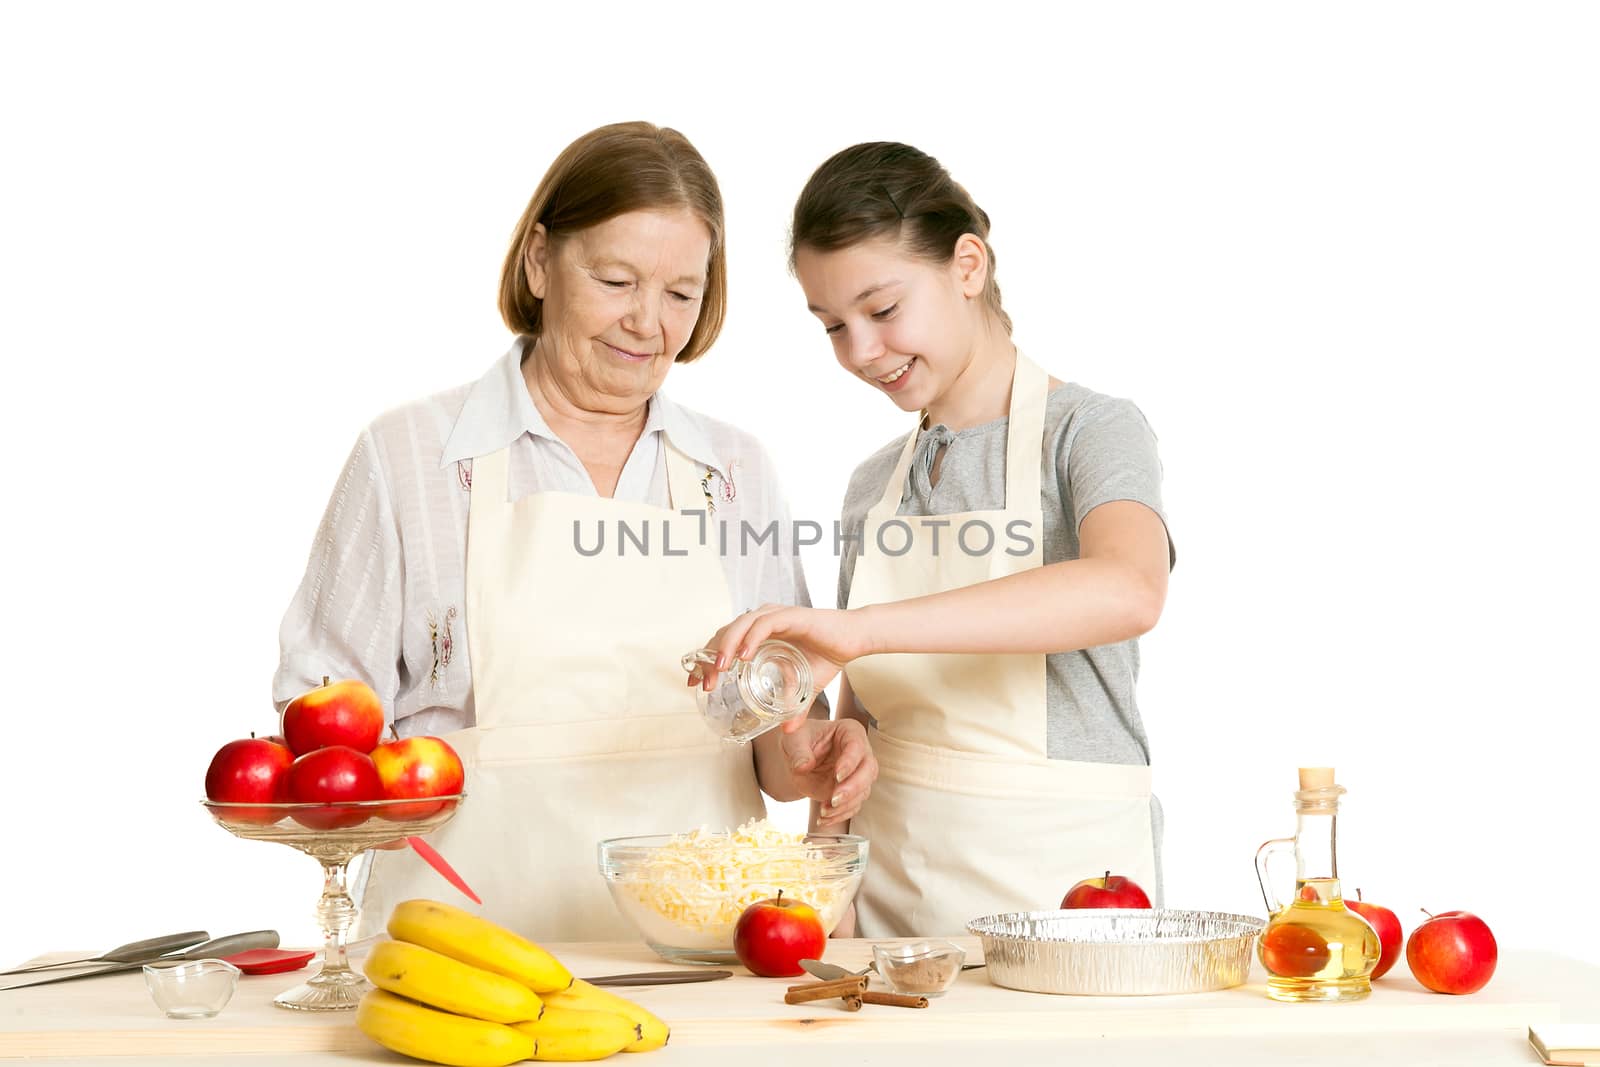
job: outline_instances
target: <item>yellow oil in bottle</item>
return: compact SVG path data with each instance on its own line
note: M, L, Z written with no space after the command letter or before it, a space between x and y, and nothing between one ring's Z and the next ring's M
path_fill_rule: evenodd
M1269 841L1257 852L1256 867L1270 918L1257 943L1258 956L1268 973L1267 995L1276 1001L1299 1002L1360 1000L1371 993L1371 974L1382 955L1378 933L1359 915L1345 907L1337 874L1336 829L1338 798L1346 790L1334 783L1332 768L1300 768L1300 790L1295 795L1297 830L1294 838ZM1292 851L1296 866L1295 892L1286 904L1277 897L1267 868L1274 854Z
M1269 974L1267 996L1280 1001L1320 1001L1361 999L1371 992L1370 976L1380 957L1381 946L1375 930L1357 914L1344 906L1337 878L1317 878L1298 881L1293 902L1274 915L1258 940L1258 955Z

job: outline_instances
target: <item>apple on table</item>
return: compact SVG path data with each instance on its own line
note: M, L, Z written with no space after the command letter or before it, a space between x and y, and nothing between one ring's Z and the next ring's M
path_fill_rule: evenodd
M1497 944L1489 927L1480 917L1464 911L1451 911L1433 915L1424 910L1428 918L1414 929L1406 945L1407 963L1414 977L1425 987L1435 992L1451 994L1470 994L1483 988L1494 974L1498 956Z
M1065 909L1088 908L1137 908L1148 909L1152 906L1147 894L1137 883L1123 875L1113 875L1108 869L1102 877L1085 879L1072 886L1061 901L1060 908Z
M803 959L821 959L828 941L821 917L811 905L791 897L785 900L781 889L777 897L753 903L744 909L735 925L734 952L742 964L754 974L763 977L790 977L805 973L799 962Z
M1403 930L1396 914L1390 909L1361 899L1362 893L1358 887L1356 900L1344 899L1345 906L1368 922L1379 936L1381 949L1380 959L1370 977L1375 980L1387 973L1399 959L1403 946Z

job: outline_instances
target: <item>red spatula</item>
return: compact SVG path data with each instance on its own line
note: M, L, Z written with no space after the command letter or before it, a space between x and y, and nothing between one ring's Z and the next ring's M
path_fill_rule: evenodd
M405 839L411 847L418 855L451 884L475 903L482 905L482 901L466 882L434 848L418 836L410 836Z

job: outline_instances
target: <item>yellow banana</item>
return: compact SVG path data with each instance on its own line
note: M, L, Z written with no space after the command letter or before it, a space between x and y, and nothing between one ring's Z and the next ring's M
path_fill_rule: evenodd
M421 899L401 902L395 908L386 927L391 937L430 949L462 962L516 980L539 994L566 989L574 979L568 969L543 948L488 920L443 903Z
M669 1027L665 1022L635 1003L580 979L575 979L569 988L542 996L547 1008L561 1007L618 1014L639 1025L640 1037L623 1050L629 1052L644 1052L659 1048L666 1044L670 1034Z
M416 1058L453 1067L505 1067L531 1056L537 1043L534 1038L506 1025L468 1018L434 1009L379 989L364 994L356 1014L356 1025L363 1033L388 1049Z
M535 1039L535 1048L530 1057L537 1061L585 1061L605 1058L624 1049L640 1039L640 1025L621 1015L608 1012L559 1007L546 1005L538 1020L516 1023L514 1029Z
M542 1006L539 996L520 982L461 962L427 948L407 942L390 940L377 944L366 959L364 973L377 987L439 1009L491 1022L508 1024L538 1018Z

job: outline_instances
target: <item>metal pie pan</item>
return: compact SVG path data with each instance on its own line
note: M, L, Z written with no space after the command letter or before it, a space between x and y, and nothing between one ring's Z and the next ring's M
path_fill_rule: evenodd
M1077 909L996 914L969 921L967 929L981 939L989 978L995 984L1019 990L1056 994L1137 996L1213 991L1244 984L1250 969L1255 939L1267 923L1256 917L1209 911L1128 909Z

